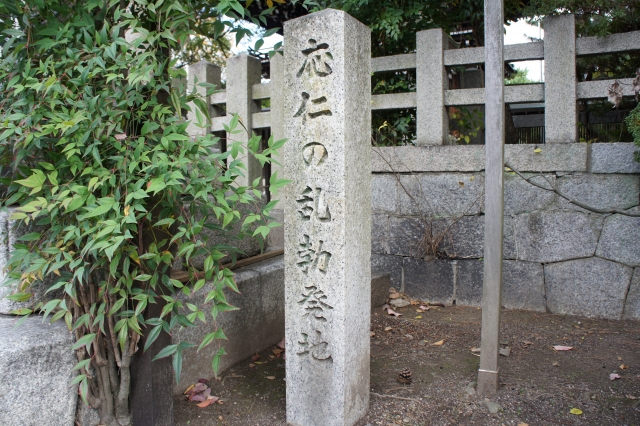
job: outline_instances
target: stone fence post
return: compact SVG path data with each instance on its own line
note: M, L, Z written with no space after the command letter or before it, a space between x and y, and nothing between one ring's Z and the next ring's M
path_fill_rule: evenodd
M545 37L544 42L544 61L545 121L545 143L570 143L578 141L577 124L578 119L577 104L576 57L575 19L573 14L550 16L544 18Z
M371 99L370 68L370 30L344 12L328 9L285 23L285 133L289 140L285 147L285 169L287 178L292 181L285 195L285 333L287 352L287 422L293 425L316 426L351 426L365 414L369 406L370 358L371 190L370 103Z
M271 135L275 141L285 138L284 124L285 120L284 113L284 57L282 53L277 53L271 58L270 69L270 113ZM271 212L276 221L282 224L284 223L284 195L289 186L280 189L277 196L272 196L271 200L279 200L279 202ZM284 226L271 229L268 238L268 246L275 248L284 248ZM276 162L271 164L271 174L277 173L278 178L285 178L282 147L273 158Z
M190 92L195 91L199 94L204 97L204 101L209 107L209 113L212 118L218 115L211 102L211 96L206 96L207 88L196 85L196 79L198 83L206 83L215 84L218 89L221 87L221 68L214 64L205 61L201 61L188 67L188 71L187 88ZM211 127L200 128L193 124L189 124L187 131L190 136L200 136L205 135L211 132ZM187 119L192 123L196 123L196 106L192 104L191 107L192 111L188 112Z
M416 89L417 107L416 113L417 125L417 145L443 145L448 138L449 130L449 118L444 102L445 91L448 87L448 78L444 63L444 51L449 45L449 35L441 29L431 29L416 33L417 42L416 61L416 79L417 85Z
M247 168L244 178L240 178L235 181L240 185L245 186L251 184L254 180L262 175L262 167L256 158L248 154L246 145L252 133L252 114L260 111L259 103L252 99L252 85L261 83L261 64L259 59L243 53L227 59L227 85L226 89L227 99L226 107L228 116L237 113L246 130L239 128L243 132L227 135L228 141L226 146L230 147L233 142L240 141L245 145L245 156L239 156Z

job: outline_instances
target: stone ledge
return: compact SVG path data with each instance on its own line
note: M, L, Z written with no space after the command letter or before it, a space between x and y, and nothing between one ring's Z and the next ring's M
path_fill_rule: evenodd
M220 363L220 372L256 353L278 343L284 336L285 330L284 307L284 260L282 255L235 270L235 280L241 294L226 292L230 304L241 309L221 314L217 320L217 326L222 328L228 339L222 343L227 355L223 356ZM183 367L180 383L174 387L174 394L181 394L188 385L203 377L207 378L213 375L211 361L218 347L213 343L197 352L194 347L183 352ZM372 262L372 271L371 292L372 308L385 302L388 297L390 281L389 269L383 265ZM199 343L204 336L214 330L211 324L201 324L196 327L182 329L174 335L174 341L187 341ZM192 303L201 308L207 292L212 287L208 284L196 294L189 297L183 296L182 300ZM211 316L206 314L209 322Z
M634 160L634 154L638 147L633 143L618 142L616 143L595 143L590 145L591 153L589 163L589 170L593 173L640 173L640 164Z
M41 425L74 426L77 397L77 386L69 386L76 373L71 371L76 362L75 354L71 349L73 338L63 322L59 321L49 325L48 320L43 323L41 317L35 316L28 318L20 326L15 327L16 316L0 316L0 408L0 424L4 426L30 426Z
M240 310L222 313L217 319L217 326L223 329L228 340L221 343L227 354L221 358L219 371L223 371L227 368L251 355L279 342L284 337L284 267L283 255L235 270L235 280L241 294L226 291L228 302ZM213 376L211 360L219 348L214 342L198 352L193 348L186 350L183 355L183 368L179 384L174 387L174 394L182 393L187 386L195 382L200 378ZM213 324L208 323L180 330L173 336L175 341L188 341L199 344L203 337L214 330ZM203 303L207 293L212 287L207 283L199 292L182 299L203 309L209 323L212 319Z
M372 148L372 164L371 169L373 173L442 172L468 172L483 171L485 166L484 146L477 145L467 146L418 146L376 147ZM565 144L518 145L505 145L505 160L521 172L587 172L587 153L588 145L584 143L567 143ZM533 152L536 148L541 148L541 152Z

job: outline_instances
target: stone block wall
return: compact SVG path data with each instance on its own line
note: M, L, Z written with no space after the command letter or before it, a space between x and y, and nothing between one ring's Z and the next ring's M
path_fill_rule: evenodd
M373 147L372 162L373 225L372 230L372 266L391 273L391 285L413 297L432 302L480 307L482 294L484 241L484 146ZM640 219L619 214L595 214L569 203L555 194L533 186L508 170L505 174L505 203L503 289L503 305L508 308L527 309L614 319L640 319ZM640 164L633 161L634 145L629 143L587 144L506 145L505 160L519 171L543 184L556 186L559 191L580 202L601 209L640 210Z

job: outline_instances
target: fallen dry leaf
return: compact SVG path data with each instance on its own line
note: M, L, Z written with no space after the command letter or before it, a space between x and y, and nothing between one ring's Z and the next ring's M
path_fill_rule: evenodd
M256 361L255 364L258 365L262 365L267 363L268 362Z
M271 380L275 380L275 376L266 376L266 379Z
M207 389L201 393L196 394L192 395L189 399L191 401L201 402L205 401L210 394L211 393L211 389Z
M634 400L638 399L637 398L637 397L630 395L626 395L626 398Z
M251 360L255 362L256 361L259 359L260 359L260 355L258 354L256 354L252 356L251 359Z
M388 304L384 304L381 308L384 310L389 308L390 306Z
M612 381L618 379L622 378L621 377L621 376L615 373L611 373L609 376L610 380Z
M396 312L390 308L387 308L387 312L389 315L393 315L397 317L403 315L401 314Z
M442 346L444 344L444 340L444 339L431 344L431 346Z
M375 336L375 332L370 332L370 337L371 337Z
M560 366L559 362L555 361L552 363L552 366L558 367Z
M618 357L618 360L621 361L622 361L622 357Z
M516 426L530 426L526 423L518 423L518 425Z
M393 293L389 295L390 300L391 299L395 299L400 297L402 296L398 293Z
M422 317L423 316L419 315L414 318L416 319L422 319Z
M384 331L388 331L392 330L392 327L388 326L389 327L385 327Z
M125 139L126 139L127 135L125 134L116 134L114 137L117 139L115 140L121 141Z
M424 311L426 311L430 309L430 307L428 306L420 305L419 308L420 309Z
M623 370L625 369L628 369L628 366L624 364L622 364L618 367Z
M389 293L397 293L397 290L395 288L391 287L389 289Z
M480 347L473 347L475 348L471 348L471 352L474 353L480 353L481 349Z
M184 391L183 395L186 395L196 386L193 384L191 385Z
M569 346L556 345L552 347L554 348L553 349L557 351L566 351L571 350L574 348Z
M410 305L415 306L415 305L419 305L420 303L420 301L412 299L410 299Z
M249 368L251 368L255 367L255 364L251 363L249 364Z
M204 384L202 383L197 383L186 393L189 397L195 394L197 394L202 392L208 387Z
M220 399L217 397L209 397L209 398L202 402L196 405L199 406L197 407L204 408L214 403Z
M276 345L280 348L284 350L285 348L285 339L283 336L283 339Z
M577 408L572 408L571 407L570 414L577 415L581 415L583 414L582 410L581 410Z
M198 381L198 383L208 384L206 383L210 382L208 380L204 378L200 378Z

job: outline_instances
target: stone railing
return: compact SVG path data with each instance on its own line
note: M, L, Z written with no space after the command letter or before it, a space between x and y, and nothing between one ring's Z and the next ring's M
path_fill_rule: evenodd
M576 81L576 57L636 51L640 49L640 31L610 35L605 37L575 37L575 19L573 15L545 17L545 41L504 46L504 61L509 62L531 60L544 60L545 83L506 86L505 91L505 103L545 102L545 143L566 143L577 142L577 100L606 98L608 88L615 80ZM484 88L462 89L449 89L448 67L483 64L484 60L484 47L456 49L453 41L441 28L417 32L417 53L372 58L370 71L374 73L409 70L416 71L416 91L407 93L372 95L371 110L416 108L417 122L416 146L447 144L449 129L448 106L484 105ZM275 138L282 138L284 133L283 100L283 64L281 54L272 57L270 83L260 84L260 60L241 53L227 61L227 90L210 96L212 120L211 132L222 132L230 119L230 113L239 113L247 130L270 128ZM189 82L192 88L194 80L220 85L220 67L206 63L199 63L189 68ZM630 78L621 80L624 96L634 96ZM270 99L270 111L260 111L260 100Z

